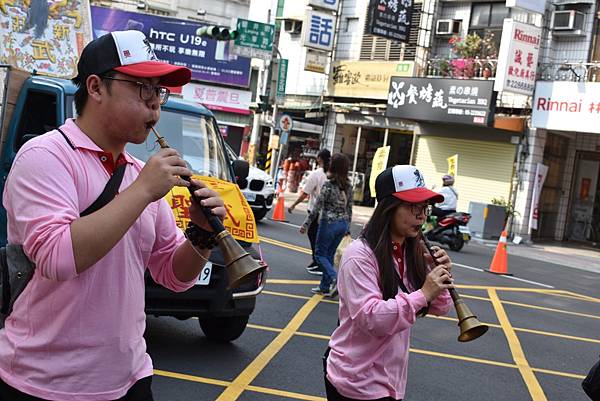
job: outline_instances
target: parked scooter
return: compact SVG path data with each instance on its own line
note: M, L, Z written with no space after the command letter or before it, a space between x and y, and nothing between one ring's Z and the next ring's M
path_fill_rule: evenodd
M470 229L466 226L472 216L469 213L457 212L452 213L440 218L434 216L430 216L425 224L424 232L428 240L438 242L438 243L448 245L451 250L456 251L460 251L463 247L471 238Z

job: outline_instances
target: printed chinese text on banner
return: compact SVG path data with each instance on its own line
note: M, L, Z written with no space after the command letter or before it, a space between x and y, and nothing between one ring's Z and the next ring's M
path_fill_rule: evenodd
M0 64L7 64L30 72L34 70L40 74L69 78L75 75L79 55L87 43L91 41L92 33L89 0L57 1L48 0L48 7L34 7L35 2L13 1L0 1Z
M454 177L456 177L457 173L458 155L459 154L455 154L447 159L448 165L448 175L450 175Z
M541 41L541 29L537 27L514 21L511 19L505 19L503 26L502 37L498 60L497 74L495 80L494 91L506 91L531 96L535 85L535 79L537 71L538 58Z
M202 176L193 176L193 178L200 180L205 183L208 187L214 190L223 198L227 214L223 224L232 235L236 239L248 242L255 243L259 242L256 225L253 213L248 203L236 184L210 177ZM165 197L171 208L174 214L177 225L180 229L185 230L190 220L190 215L189 208L191 201L188 189L183 187L175 187Z
M187 67L191 69L193 78L201 81L212 82L248 88L250 80L250 59L248 58L231 55L228 61L216 59L217 41L197 36L196 32L203 24L190 21L153 15L130 12L102 7L91 6L92 13L94 37L100 36L108 32L131 29L139 30L145 34L159 59L173 64Z
M386 112L387 117L419 121L432 121L490 126L493 122L495 103L495 95L492 81L479 80L412 78L392 77L389 90Z
M334 61L333 68L333 77L329 81L329 96L350 97L377 99L386 99L388 96L388 91L391 77L412 77L414 69L414 61L393 62L379 61L345 61Z
M252 92L230 88L191 83L184 86L182 92L184 99L195 102L200 103L211 110L223 111L233 113L246 115L250 114L250 108Z
M386 147L381 147L376 150L373 160L369 183L372 198L374 198L376 195L375 183L377 176L387 168L387 165L391 146L384 146Z
M413 0L397 0L393 1L371 0L368 6L366 28L367 33L388 39L403 42L408 42L409 38Z

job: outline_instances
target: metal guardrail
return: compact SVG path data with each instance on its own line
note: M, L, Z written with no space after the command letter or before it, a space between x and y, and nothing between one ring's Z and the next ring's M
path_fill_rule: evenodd
M461 59L433 58L428 60L426 74L429 77L465 78L472 79L491 79L495 78L498 59Z
M562 63L541 63L538 68L538 80L543 81L561 81L584 82L600 82L600 62L570 62L566 61Z

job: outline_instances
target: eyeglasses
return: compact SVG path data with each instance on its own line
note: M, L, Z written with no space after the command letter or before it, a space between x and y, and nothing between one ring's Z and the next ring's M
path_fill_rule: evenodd
M432 214L433 206L429 204L423 204L403 203L408 207L410 207L412 214L413 214L418 217L422 214L423 214L427 217L431 215Z
M124 79L113 78L113 77L102 76L101 79L107 79L115 81L127 82L135 84L139 87L139 94L140 98L144 101L148 101L152 99L155 94L159 99L160 105L164 105L167 101L171 91L167 88L162 86L157 86L137 81L133 81Z

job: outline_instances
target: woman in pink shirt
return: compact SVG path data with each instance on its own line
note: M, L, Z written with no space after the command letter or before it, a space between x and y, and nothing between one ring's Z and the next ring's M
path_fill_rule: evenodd
M384 171L377 177L376 186L378 205L359 238L349 245L342 258L338 275L339 306L339 326L332 334L325 362L325 382L328 400L402 400L406 387L410 329L418 317L427 314L443 315L447 313L452 304L448 289L454 287L450 272L451 261L447 253L438 247L434 247L435 262L427 252L420 238L421 226L430 212L432 203L444 201L442 196L427 189L421 174L413 165L397 165Z

